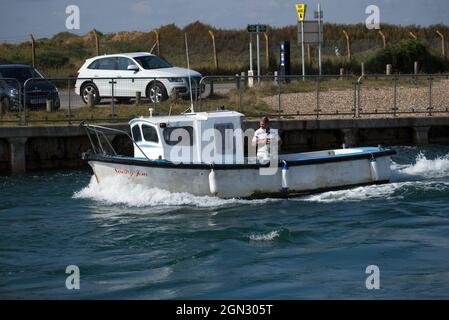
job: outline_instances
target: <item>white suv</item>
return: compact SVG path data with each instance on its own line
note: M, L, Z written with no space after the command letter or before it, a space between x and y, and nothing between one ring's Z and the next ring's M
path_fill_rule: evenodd
M174 93L178 93L179 96L190 96L189 87L189 69L173 67L163 59L157 56L147 53L126 53L100 56L88 59L79 71L75 87L75 92L82 97L82 100L87 104L89 94L93 94L95 104L98 104L102 98L108 98L113 97L122 103L129 102L130 99L136 96L136 92L141 92L141 96L147 98L153 103L158 103L165 100ZM205 91L204 85L200 86L200 82L202 75L194 70L190 70L190 74L193 94L199 95Z

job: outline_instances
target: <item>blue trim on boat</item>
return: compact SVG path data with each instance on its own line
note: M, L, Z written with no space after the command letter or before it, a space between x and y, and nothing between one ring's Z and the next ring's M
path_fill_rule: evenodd
M82 155L84 160L135 166L167 168L192 169L201 169L201 170L213 168L217 170L259 169L269 167L270 163L264 164L259 163L253 164L217 164L195 163L182 163L176 164L166 160L148 160L145 158L137 158L121 156L97 155L90 153L86 153ZM299 159L286 161L289 167L317 164L330 163L364 159L372 159L395 155L396 151L389 149L382 149L370 147L358 148L364 152L351 153L338 155L316 157L303 159ZM284 163L282 159L280 159L278 165L279 167L283 167Z

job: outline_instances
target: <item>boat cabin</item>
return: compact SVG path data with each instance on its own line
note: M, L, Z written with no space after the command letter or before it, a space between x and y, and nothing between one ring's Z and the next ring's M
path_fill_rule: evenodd
M219 111L209 113L203 112L161 117L143 117L135 119L129 122L134 143L134 158L147 158L151 160L164 160L177 163L206 163L227 164L244 163L244 134L242 127L243 114L232 111Z

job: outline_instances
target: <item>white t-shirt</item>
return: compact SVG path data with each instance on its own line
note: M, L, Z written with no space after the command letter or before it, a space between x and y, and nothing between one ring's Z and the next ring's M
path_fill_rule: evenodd
M252 143L257 145L257 157L260 158L269 158L270 156L270 147L278 147L278 141L280 141L280 138L278 134L278 130L276 129L272 129L268 128L269 132L267 133L266 129L263 129L259 128L255 133L254 137L253 138ZM267 138L271 140L271 145L266 143ZM262 144L256 144L261 141L265 142Z

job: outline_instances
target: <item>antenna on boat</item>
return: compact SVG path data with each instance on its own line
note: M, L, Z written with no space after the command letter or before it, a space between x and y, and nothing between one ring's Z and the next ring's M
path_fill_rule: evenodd
M192 94L192 85L190 69L189 52L188 46L187 33L185 33L185 43L186 47L187 65L188 70L189 86L190 95L191 107L191 113L194 113L193 95Z

